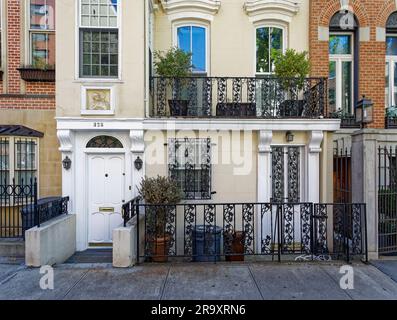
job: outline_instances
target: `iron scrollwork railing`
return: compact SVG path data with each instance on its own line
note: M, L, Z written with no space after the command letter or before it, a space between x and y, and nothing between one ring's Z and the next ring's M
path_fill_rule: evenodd
M153 261L157 261L171 257L182 257L191 259L195 261L216 261L238 257L243 260L245 256L270 256L271 260L281 261L282 257L289 255L303 255L314 260L316 256L329 255L338 259L342 258L348 261L357 256L367 260L365 204L328 204L296 203L188 203L173 205L163 205L141 204L132 202L133 212L141 212L143 216L142 223L137 225L137 234L144 232L144 239L143 243L137 242L137 251L143 248L141 258ZM328 226L329 217L333 217L333 224Z
M195 76L178 78L166 77L152 77L150 88L151 93L150 104L150 117L205 117L248 118L319 118L328 116L327 103L327 78L294 78L282 79L274 77L205 77Z

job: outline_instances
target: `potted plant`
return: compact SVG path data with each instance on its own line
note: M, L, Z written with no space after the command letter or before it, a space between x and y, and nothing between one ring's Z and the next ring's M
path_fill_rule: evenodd
M154 178L147 178L143 179L138 190L140 195L144 200L146 204L154 205L146 207L146 237L148 240L149 253L153 262L166 262L169 248L170 237L166 230L167 216L171 206L176 204L182 200L182 193L176 182L172 178L167 177L158 176Z
M50 82L55 81L55 67L56 66L45 63L43 60L39 60L34 63L35 64L23 66L19 68L18 69L20 73L22 79L26 81L33 81Z
M274 71L275 75L280 81L281 88L287 95L286 99L281 107L282 115L291 116L300 116L303 111L304 101L292 97L303 88L305 79L310 72L310 63L307 57L307 52L298 52L293 49L287 49L284 54L279 50L272 50L272 58L274 62Z
M228 251L229 251L225 258L226 261L244 261L244 253L245 237L245 233L242 231L232 231L234 232L224 234L225 240L228 244L230 247Z
M181 92L184 86L185 78L191 75L192 66L191 61L192 54L175 47L170 48L167 52L157 51L153 54L155 59L154 64L158 76L165 77L170 80L172 88L172 99L168 100L171 116L187 116L187 112L189 101L188 99L181 99Z

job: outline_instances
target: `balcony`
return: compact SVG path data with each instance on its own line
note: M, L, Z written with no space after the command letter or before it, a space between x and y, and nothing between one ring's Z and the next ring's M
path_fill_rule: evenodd
M302 118L315 119L327 117L327 82L326 78L282 79L271 77L260 78L250 77L188 77L182 78L152 77L150 81L150 117L195 117L204 118L208 117L229 118L260 118L271 119Z

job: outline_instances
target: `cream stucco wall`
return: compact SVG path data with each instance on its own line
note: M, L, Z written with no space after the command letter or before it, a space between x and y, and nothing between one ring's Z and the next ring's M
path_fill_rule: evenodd
M64 0L57 0L56 7L57 48L56 52L57 66L56 78L57 92L57 117L80 116L81 112L81 88L85 85L99 86L104 85L114 86L115 93L115 110L114 117L144 117L145 69L145 0L121 0L121 27L119 31L120 50L119 61L121 65L120 79L101 79L79 80L78 75L78 50L77 5L78 1Z
M255 36L255 28L264 25L282 25L286 23L276 20L262 20L254 23L250 21L248 16L244 10L244 6L245 0L223 0L218 13L214 15L213 21L208 21L197 19L188 19L184 18L170 21L169 16L160 8L155 12L154 35L154 49L164 51L176 44L173 33L173 25L188 22L194 22L202 24L209 28L209 75L214 76L251 76L255 75L255 53L256 49ZM308 29L309 25L309 0L300 1L300 10L292 19L290 25L286 24L287 30L286 40L288 48L292 48L298 51L308 51L309 45Z

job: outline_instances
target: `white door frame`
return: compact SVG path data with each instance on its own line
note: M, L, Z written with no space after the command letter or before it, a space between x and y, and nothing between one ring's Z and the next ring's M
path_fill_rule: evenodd
M87 241L87 247L91 247L89 245L90 225L91 227L90 205L89 200L90 202L89 189L90 186L89 181L89 174L90 172L88 167L89 165L90 156L101 155L123 155L124 161L123 167L124 173L124 179L123 183L124 193L123 200L128 201L126 197L127 195L127 176L126 172L127 166L127 159L128 154L124 149L118 148L86 148L85 153L85 162L86 174L85 179L86 185L85 192L86 206L85 204L86 210L85 210L87 225L86 231L87 237L86 235Z

